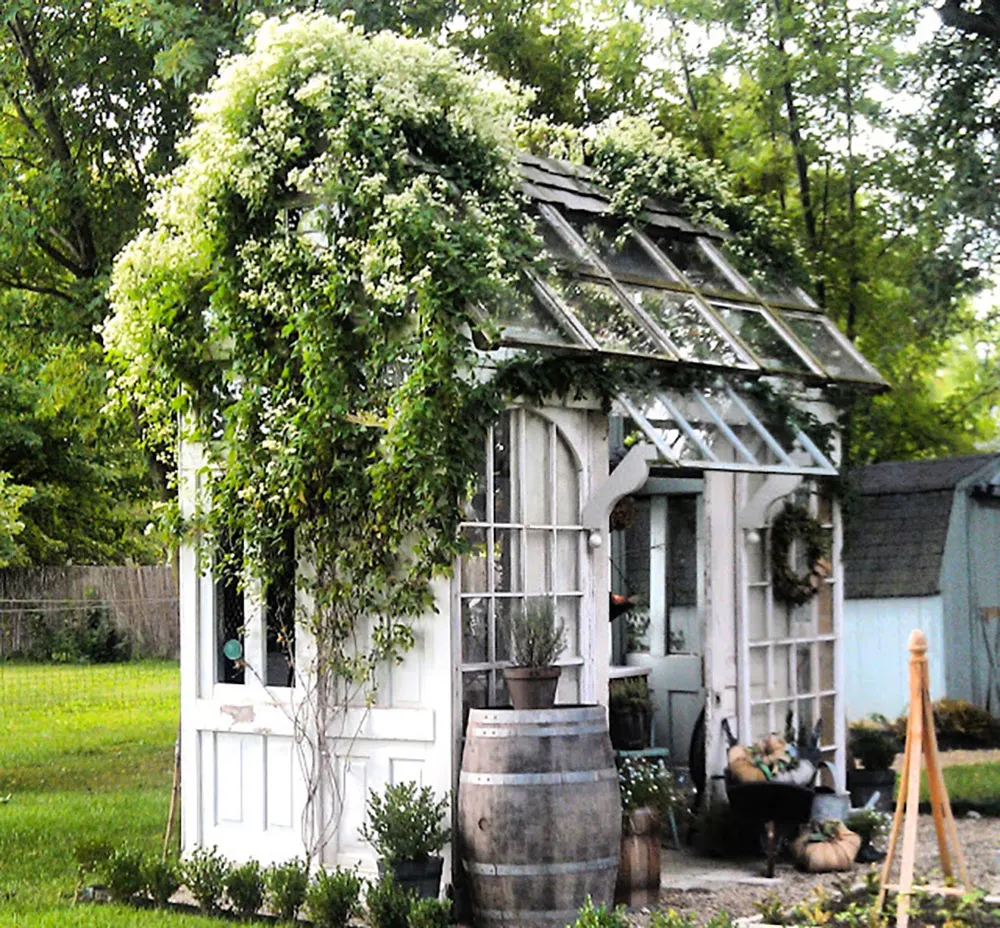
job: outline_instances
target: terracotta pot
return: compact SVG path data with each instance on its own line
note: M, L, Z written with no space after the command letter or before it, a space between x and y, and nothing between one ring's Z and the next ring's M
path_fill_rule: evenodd
M631 907L652 905L658 902L661 877L661 845L660 824L655 813L650 808L639 808L624 816L618 875L615 890L615 902Z
M529 710L548 709L554 706L557 686L561 671L560 667L551 666L542 668L520 667L505 668L503 672L514 710Z

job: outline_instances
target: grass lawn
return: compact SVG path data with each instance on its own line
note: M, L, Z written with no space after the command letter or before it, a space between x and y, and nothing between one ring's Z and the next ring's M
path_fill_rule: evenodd
M943 769L943 776L951 804L957 815L971 809L975 809L987 815L1000 816L1000 763L990 762L950 766ZM921 773L921 803L929 803L929 792L926 771Z
M0 664L0 801L0 830L0 926L43 928L128 928L133 926L218 927L219 920L111 906L72 903L76 877L75 849L85 842L128 842L153 852L160 847L168 809L178 715L178 668L176 663L146 663L84 667Z

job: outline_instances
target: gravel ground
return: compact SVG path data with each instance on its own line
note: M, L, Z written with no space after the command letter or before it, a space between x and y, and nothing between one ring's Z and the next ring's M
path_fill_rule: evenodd
M662 889L659 907L694 913L700 925L723 910L734 916L756 915L755 904L774 892L788 905L806 899L819 885L831 890L844 879L859 880L867 870L867 866L857 865L851 873L817 874L800 873L789 863L779 863L774 881L755 879L763 875L763 860L729 861L724 862L693 858L685 854L676 860L679 867L691 868L691 880L684 879L689 889ZM961 818L956 821L960 843L965 856L970 878L974 885L991 893L1000 892L1000 820L988 818ZM923 815L919 819L917 873L932 879L939 871L936 839L931 816ZM725 874L739 869L754 882L719 881ZM649 920L649 909L632 911L634 923L643 927ZM669 862L674 854L664 851L668 862L666 876L670 879ZM708 875L698 879L698 872Z

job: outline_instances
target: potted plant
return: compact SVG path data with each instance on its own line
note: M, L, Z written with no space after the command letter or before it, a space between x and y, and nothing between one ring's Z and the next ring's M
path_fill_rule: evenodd
M615 901L631 906L650 905L658 900L660 887L661 841L662 824L668 819L675 805L683 802L683 792L672 774L659 762L627 757L619 762L618 773L622 812L622 833L618 874L615 891Z
M504 669L504 676L514 709L519 710L552 708L561 669L553 664L564 648L564 624L556 619L552 603L548 600L537 600L527 603L513 613L511 624L513 666Z
M648 682L644 677L629 677L609 681L609 727L612 746L617 750L635 750L649 747L651 738L651 728L653 711Z
M371 845L378 855L378 868L380 876L390 869L396 882L403 890L410 890L420 897L437 897L444 860L438 853L450 839L451 831L445 824L448 807L448 796L436 799L430 787L420 788L413 780L388 786L383 795L370 791L367 807L367 819L360 829L361 837Z
M851 724L849 731L849 748L855 764L854 768L848 771L848 786L853 807L865 807L873 795L879 793L876 808L885 811L893 810L896 772L891 769L893 763L902 746L898 738L887 721L877 716ZM860 762L862 769L856 767Z
M889 831L891 817L885 812L872 808L863 808L852 811L846 818L845 824L850 830L859 835L862 842L855 860L862 863L872 863L881 860L885 857L885 852L874 848L873 841L878 838L884 837Z

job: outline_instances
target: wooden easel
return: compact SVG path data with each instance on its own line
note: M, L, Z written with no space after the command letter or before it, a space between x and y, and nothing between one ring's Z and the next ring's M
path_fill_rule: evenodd
M922 631L914 629L909 638L909 680L910 704L903 766L896 808L881 878L876 912L881 912L887 891L891 889L897 891L897 928L907 928L909 917L909 900L913 893L913 881L917 842L921 757L926 761L930 798L942 871L946 879L954 878L953 861L956 865L963 887L948 886L940 887L921 886L919 890L942 894L959 895L972 891L940 765L929 687L926 637ZM901 824L903 833L899 884L888 883Z

